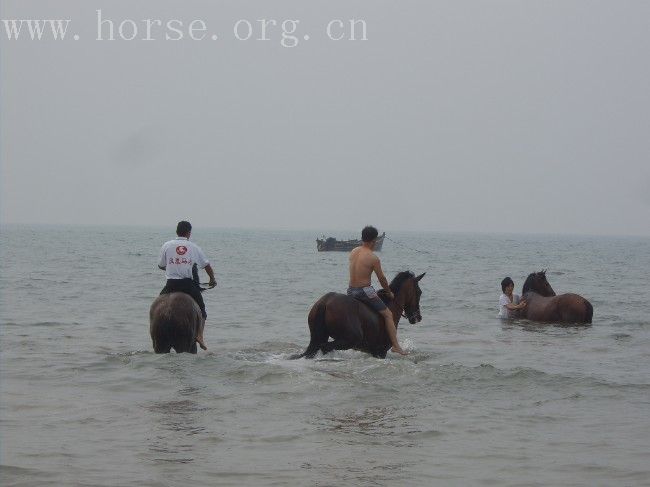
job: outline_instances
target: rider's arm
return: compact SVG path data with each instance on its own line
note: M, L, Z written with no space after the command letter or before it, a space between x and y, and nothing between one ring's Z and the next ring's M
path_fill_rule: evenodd
M373 269L383 289L388 292L392 292L390 290L389 284L385 276L381 267L380 259L377 256L375 261L373 265Z
M166 270L166 256L165 247L164 244L160 251L158 267L162 270Z
M213 270L210 264L207 264L204 268L210 279L209 284L210 285L216 285L216 282Z
M505 305L508 310L516 310L524 308L526 306L526 302L522 300L523 301L518 304L509 303Z
M216 282L213 270L205 255L200 247L195 246L197 253L197 260L196 262L199 268L204 268L210 279L208 284L212 287L216 286Z

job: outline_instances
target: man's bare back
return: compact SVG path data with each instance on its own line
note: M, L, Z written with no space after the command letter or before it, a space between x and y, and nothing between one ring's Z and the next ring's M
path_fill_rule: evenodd
M373 252L373 251L364 246L360 246L351 251L349 258L349 271L350 275L349 286L357 288L360 287L366 287L371 285L371 277L372 273L379 261L378 257Z

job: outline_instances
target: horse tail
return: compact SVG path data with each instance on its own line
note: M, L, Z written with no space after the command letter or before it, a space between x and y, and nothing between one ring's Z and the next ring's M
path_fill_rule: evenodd
M585 300L586 313L585 318L586 323L592 324L593 311L593 307L589 301Z
M152 328L152 338L155 353L168 353L172 347L177 353L188 352L192 353L192 348L195 340L191 331L184 323L173 317L162 316L155 321Z
M325 320L326 306L325 301L321 299L314 305L309 314L308 320L310 331L310 342L306 350L301 354L291 356L290 359L309 358L313 358L320 348L328 339L328 335Z
M151 321L150 332L153 343L154 353L169 353L172 346L175 342L174 333L174 323L168 318L158 317Z
M156 299L150 308L150 332L155 353L169 353L172 347L178 353L187 352L196 353L195 348L196 327L192 313L196 314L192 307L199 308L193 302L191 297L183 295L165 294Z

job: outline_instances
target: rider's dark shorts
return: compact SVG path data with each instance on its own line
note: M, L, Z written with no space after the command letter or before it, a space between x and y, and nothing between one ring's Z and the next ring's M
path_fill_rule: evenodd
M350 296L367 304L376 311L380 312L388 308L385 304L377 294L376 290L371 286L361 288L349 287L347 291L347 295Z
M189 279L168 279L166 284L160 294L166 294L174 292L183 292L192 296L199 306L204 320L207 316L204 302L198 285L193 280L188 278Z

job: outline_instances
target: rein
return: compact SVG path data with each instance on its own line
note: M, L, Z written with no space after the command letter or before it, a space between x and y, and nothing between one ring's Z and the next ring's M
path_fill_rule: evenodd
M420 311L420 310L419 306L416 310L411 313L407 315L405 311L402 312L401 317L402 317L410 321L412 318L415 319Z
M410 313L408 313L406 311L404 307L400 315L401 317L411 321L411 319L416 319L418 315L420 312L420 308L419 306Z
M214 286L209 286L209 284L210 283L199 283L199 288L200 292L204 292L205 291L210 290L216 287L216 283ZM208 287L200 287L202 286L208 286Z

